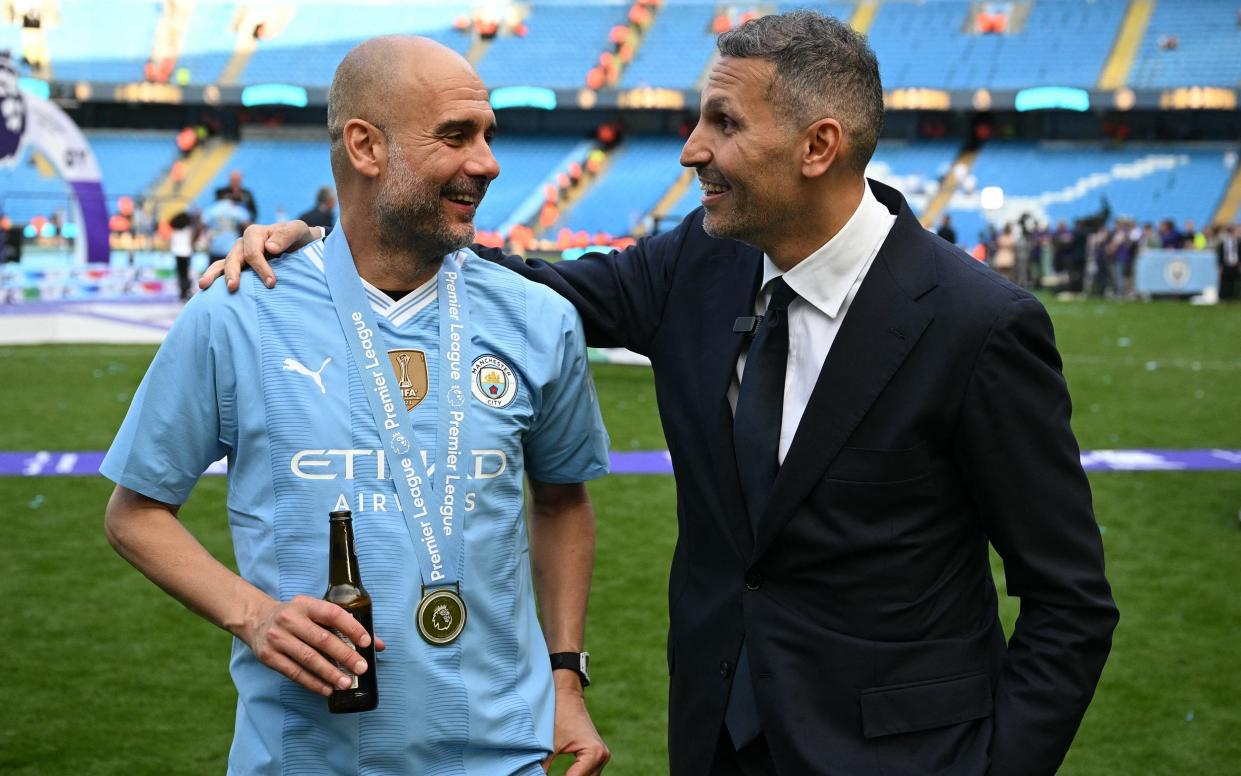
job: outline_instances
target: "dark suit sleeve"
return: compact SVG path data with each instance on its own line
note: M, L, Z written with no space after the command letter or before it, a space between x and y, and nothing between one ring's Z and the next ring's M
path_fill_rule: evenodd
M1009 595L1020 598L1020 611L995 694L995 725L991 748L991 773L1009 775L1054 774L1067 752L1093 694L1107 656L1118 615L1104 572L1102 541L1092 510L1090 489L1070 425L1070 401L1048 315L1037 301L1027 297L1015 301L998 317L978 357L966 398L957 453L989 539L1003 560Z
M497 262L529 279L549 286L575 306L583 321L587 345L594 347L622 347L647 355L663 319L665 305L672 286L678 257L691 230L692 215L676 229L651 238L644 238L631 248L606 254L590 253L576 260L555 262L504 255L502 251L477 246L473 248L481 257Z

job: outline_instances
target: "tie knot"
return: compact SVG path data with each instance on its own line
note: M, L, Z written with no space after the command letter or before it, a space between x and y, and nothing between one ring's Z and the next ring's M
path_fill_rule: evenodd
M797 297L797 293L790 287L782 277L777 277L770 283L771 295L767 307L767 312L781 312L787 309L790 303Z

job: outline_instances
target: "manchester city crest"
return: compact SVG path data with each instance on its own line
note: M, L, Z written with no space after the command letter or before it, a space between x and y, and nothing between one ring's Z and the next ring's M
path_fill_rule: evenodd
M516 397L518 387L516 377L512 369L499 357L492 355L483 355L474 360L472 367L472 391L476 398L488 406L497 409L509 406Z

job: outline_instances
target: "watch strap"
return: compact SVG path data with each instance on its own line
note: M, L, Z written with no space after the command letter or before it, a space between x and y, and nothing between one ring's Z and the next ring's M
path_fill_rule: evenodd
M552 670L570 670L578 675L584 689L591 684L588 672L589 652L561 652L549 654Z

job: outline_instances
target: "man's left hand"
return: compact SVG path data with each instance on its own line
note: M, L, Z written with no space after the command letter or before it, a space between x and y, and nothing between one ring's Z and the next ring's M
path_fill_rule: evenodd
M564 754L571 754L576 759L564 776L599 776L610 759L611 753L600 737L586 709L581 688L567 685L561 686L558 681L556 692L554 743L554 753L543 762L544 771L549 772L553 759ZM566 672L557 672L568 675L569 682L576 683L578 678Z

